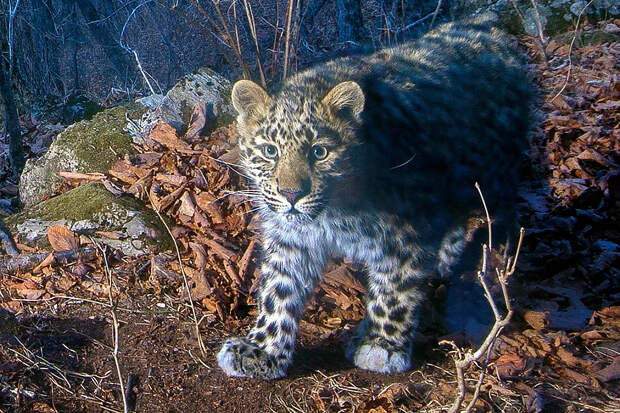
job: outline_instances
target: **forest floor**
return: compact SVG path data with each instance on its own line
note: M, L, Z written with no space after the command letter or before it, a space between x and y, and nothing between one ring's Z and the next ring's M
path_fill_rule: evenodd
M429 310L429 320L416 337L414 369L404 374L382 375L359 370L344 358L343 343L363 314L364 287L354 279L358 269L346 262L333 262L301 322L297 353L287 378L271 382L229 378L217 367L215 356L225 338L246 333L254 317L258 243L251 204L231 192L242 188L234 167L236 134L234 125L216 130L207 138L198 138L194 126L181 138L168 125L160 124L143 144L143 152L133 160L119 160L103 180L110 187L139 198L165 215L179 252L131 258L106 249L70 262L48 259L30 271L0 276L0 412L48 412L123 411L123 397L140 412L260 412L355 411L359 412L438 411L450 406L456 395L456 379L451 349L437 343L446 338L468 347L467 339L440 325L441 311ZM527 230L517 272L510 280L509 290L517 315L495 344L474 411L540 412L564 411L620 412L620 310L619 303L620 218L620 42L593 42L593 33L620 33L620 20L582 27L582 33L567 33L566 41L550 40L543 52L537 39L525 36L519 41L531 58L530 69L542 92L531 136L530 158L522 173L520 224ZM59 226L48 233L53 250L93 248L92 241ZM493 322L484 316L459 319L474 333L489 330ZM481 368L476 364L466 371L469 400ZM467 314L486 313L486 302L480 301L462 311ZM460 278L476 280L474 268ZM39 252L28 246L18 245L26 254ZM127 392L122 394L118 370ZM438 291L436 301L446 294ZM119 234L98 234L113 238Z

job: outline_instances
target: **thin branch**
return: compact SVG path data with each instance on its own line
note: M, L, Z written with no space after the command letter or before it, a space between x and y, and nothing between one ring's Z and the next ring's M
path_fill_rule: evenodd
M293 6L294 0L288 0L288 4L286 16L286 27L284 61L284 65L283 70L282 79L285 80L287 76L288 65L289 61L290 46L291 40L291 24L293 12Z
M193 0L192 3L202 16L206 18L209 23L219 34L223 38L226 45L232 49L242 69L243 77L248 79L250 76L250 72L244 60L240 49L236 46L224 17L219 7L218 2L214 1L212 3L218 17L219 25L212 17L200 4L198 0Z
M542 25L542 19L537 5L536 0L530 0L531 5L532 4L534 12L536 17L535 22L541 45L541 47L546 58L546 46L548 42L545 38Z
M388 31L390 31L396 34L406 31L427 20L432 17L436 15L436 11L434 11L417 20L401 28L395 29L397 30L392 30L388 28Z
M9 57L8 55L9 62L9 66L8 75L9 79L12 78L13 66L14 66L13 57L13 52L14 22L15 16L21 0L17 0L14 6L15 7L11 7L11 1L8 2L9 10L8 33L8 41Z
M571 75L572 67L572 52L574 44L578 34L579 26L581 17L585 10L589 7L593 0L590 0L583 8L580 12L575 26L575 31L569 47L568 58L569 63L568 65L567 74L563 85L556 95L548 102L553 102L557 97L561 95L567 86Z
M479 184L476 181L475 186L476 190L477 190L484 208L487 222L488 234L488 247L491 251L493 247L492 240L492 225L488 209Z
M124 413L129 413L129 406L127 400L120 364L118 357L119 345L119 334L118 330L119 324L116 312L116 304L113 298L112 287L113 289L112 274L109 266L105 249L97 243L93 241L100 251L103 257L105 268L104 266L108 281L108 295L111 315L113 322L113 350L112 354L114 359L123 403L123 409Z
M433 17L430 23L430 26L428 26L432 29L433 26L437 16L439 12L442 5L442 0L438 0L436 8L433 13Z
M486 371L491 350L504 327L509 324L513 314L513 310L507 288L507 280L514 272L524 235L524 230L521 228L514 260L508 259L502 269L496 269L497 278L501 287L504 303L507 310L506 315L502 317L492 295L486 279L489 255L492 251L490 247L492 238L492 222L489 215L485 200L479 185L476 182L475 186L480 196L487 218L489 244L482 245L482 264L477 276L484 290L486 298L493 312L495 319L494 324L481 345L475 351L469 350L464 352L453 342L444 340L439 343L453 347L452 354L455 366L457 379L457 395L452 405L448 410L449 413L457 413L460 409L466 394L464 371L473 363L485 357L472 399L468 404L465 411L470 412L479 396L480 390Z
M143 67L137 53L134 49L123 43L123 37L126 29L131 19L138 9L154 0L145 0L134 8L127 18L124 24L120 34L119 43L121 47L129 53L133 55L136 61L137 66L145 81L150 91L154 96L155 92L148 77Z
M206 349L202 340L199 328L199 323L191 294L191 291L188 280L181 257L177 242L168 225L163 218L158 208L154 204L149 192L145 190L150 202L151 206L166 229L173 242L183 278L184 284L190 305L191 310L194 323L196 337L198 342L199 348L202 356L206 358Z
M243 2L250 31L254 44L256 52L256 59L262 86L263 86L266 90L267 86L263 69L260 57L261 56L256 28L255 20L251 4L249 4L247 0L243 0Z

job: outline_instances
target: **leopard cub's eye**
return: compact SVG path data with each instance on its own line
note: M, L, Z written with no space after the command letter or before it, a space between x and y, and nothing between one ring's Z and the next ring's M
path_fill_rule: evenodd
M318 145L314 145L311 149L311 153L314 158L318 160L322 160L326 158L328 154L328 150L324 146Z
M276 146L271 144L265 144L262 149L264 156L270 159L274 159L278 156L278 151Z

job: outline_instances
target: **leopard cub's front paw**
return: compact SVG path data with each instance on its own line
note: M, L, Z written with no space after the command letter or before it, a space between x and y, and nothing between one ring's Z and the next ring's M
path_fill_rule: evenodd
M363 369L381 373L398 373L406 371L411 367L411 357L409 352L404 349L389 344L386 340L379 338L372 339L358 340L353 339L349 344L346 351L346 357L350 360L358 367Z
M277 362L274 357L268 354L248 338L231 338L226 341L217 355L218 366L229 376L236 377L248 377L266 379L268 380L280 378L285 376L286 365Z

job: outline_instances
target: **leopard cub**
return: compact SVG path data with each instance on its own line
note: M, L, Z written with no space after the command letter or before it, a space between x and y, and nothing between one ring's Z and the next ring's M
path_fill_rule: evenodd
M358 367L377 372L390 373L406 371L411 366L412 336L417 324L429 276L448 273L472 235L467 222L479 213L479 199L473 185L478 181L485 192L487 202L494 211L509 211L514 199L519 160L525 150L530 88L522 67L503 37L488 21L444 24L420 39L370 54L337 59L293 75L273 97L250 80L237 81L232 89L232 102L237 112L241 161L258 197L262 227L262 276L258 295L259 315L247 337L227 339L217 356L219 366L230 376L272 379L283 377L291 363L298 324L306 302L322 275L326 262L332 257L346 257L365 266L367 275L364 280L368 293L365 316L346 350L346 356Z

